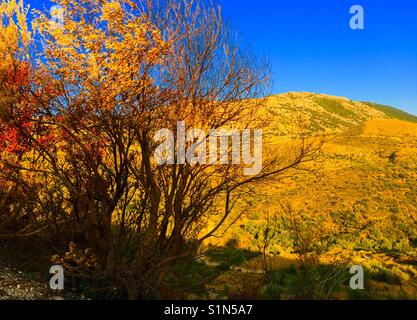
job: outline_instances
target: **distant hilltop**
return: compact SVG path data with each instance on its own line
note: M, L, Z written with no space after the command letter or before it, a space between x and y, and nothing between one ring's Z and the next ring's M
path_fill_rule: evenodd
M394 119L413 123L417 123L417 116L409 114L399 109L392 107L369 102L364 102L354 101L347 98L327 95L303 92L292 92L283 94L271 96L267 98L266 106L267 112L274 116L274 120L271 129L278 135L287 135L299 130L301 122L311 131L335 131L342 132L350 128L358 126L370 120L379 119Z

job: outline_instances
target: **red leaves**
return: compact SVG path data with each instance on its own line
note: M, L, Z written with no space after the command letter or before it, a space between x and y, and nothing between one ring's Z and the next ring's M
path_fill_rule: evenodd
M31 130L32 125L31 120L31 113L28 107L26 107L19 111L19 104L15 105L8 106L9 108L8 113L5 113L5 119L0 119L0 151L5 151L14 154L18 155L22 155L29 147L29 139L25 138L22 134L22 130L28 131Z
M0 119L0 152L6 152L17 155L22 155L30 150L33 146L34 141L40 144L41 147L46 148L50 148L56 140L54 135L49 132L48 127L36 122L37 116L30 106L21 107L19 105L14 107L11 114L8 115L6 121Z
M16 128L11 128L6 132L1 134L0 137L0 148L8 153L19 154L23 153L25 149L26 149L21 141L18 131Z
M0 84L3 89L0 94L4 95L5 99L8 103L2 106L0 122L0 152L5 152L20 156L32 148L35 140L44 148L48 148L54 143L54 136L48 133L48 128L39 123L39 119L33 106L37 104L37 98L30 93L27 89L32 83L30 76L31 67L26 61L14 61L3 70Z
M21 130L18 127L18 125L9 124L3 123L5 122L0 122L0 152L3 151L17 155L21 155L25 153L30 147L30 143L29 139L25 137L21 134ZM25 130L31 130L32 123L28 122L23 122L19 124Z
M5 73L5 81L6 87L10 88L14 88L26 86L30 83L29 77L30 71L29 64L24 61L19 63L17 66L11 65L8 67Z
M34 123L30 122L26 122L28 123L23 123L19 126L15 125L16 126L5 125L4 123L0 123L0 152L5 152L16 155L20 156L27 152L31 150L34 145L35 141L38 147L49 149L55 144L57 139L54 134L47 132L46 128L36 129ZM23 135L22 129L24 131Z

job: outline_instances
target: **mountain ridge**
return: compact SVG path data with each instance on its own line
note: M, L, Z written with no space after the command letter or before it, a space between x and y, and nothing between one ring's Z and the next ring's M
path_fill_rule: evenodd
M357 127L371 120L382 119L388 119L399 120L417 124L417 117L400 109L393 107L370 102L355 101L345 97L332 96L327 94L319 94L307 92L289 92L284 94L272 95L266 98L266 108L269 114L273 116L273 121L272 126L275 135L281 136L295 133L300 127L307 128L310 132L321 131L343 132L354 127Z

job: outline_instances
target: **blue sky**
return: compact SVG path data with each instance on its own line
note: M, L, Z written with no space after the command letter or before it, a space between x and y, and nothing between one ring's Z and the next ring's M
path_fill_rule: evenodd
M273 84L272 93L279 93L291 91L306 91L345 96L355 100L365 100L395 106L417 115L417 0L218 0L222 6L224 15L230 19L244 42L252 46L256 53L270 57L273 76ZM349 26L350 15L349 10L351 5L362 5L365 13L365 30L351 30ZM36 0L25 0L34 8L48 7L51 2Z
M256 52L270 57L274 78L273 93L292 91L306 91L345 96L355 100L363 100L392 105L413 113L417 115L417 1L413 0L233 0L220 0L224 13L238 29L243 40L254 48ZM364 8L365 30L352 30L348 24L352 15L349 12L351 6L358 4Z

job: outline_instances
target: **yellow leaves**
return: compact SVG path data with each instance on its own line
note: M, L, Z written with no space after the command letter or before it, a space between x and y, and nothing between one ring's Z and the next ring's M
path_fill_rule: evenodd
M0 12L4 13L6 16L6 17L10 18L14 15L15 11L15 9L17 6L17 2L14 0L9 0L11 1L6 1L1 4L0 8Z
M90 74L96 79L98 79L100 76L100 72L98 64L96 58L93 54L89 54L91 55L88 55L88 62Z
M94 269L99 269L100 267L95 256L90 249L80 250L74 242L70 242L69 246L69 250L62 256L58 255L53 255L50 260L55 264L61 265L69 274L74 275L83 274L83 271Z
M27 20L27 15L29 10L29 6L25 8L23 6L23 0L19 3L20 10L16 12L18 24L20 29L20 34L23 46L28 47L31 40L31 33L28 29Z
M107 2L103 4L102 11L102 20L107 21L111 23L115 23L116 22L120 23L122 22L123 12L122 8L119 2L115 1L110 1L112 2Z
M169 51L170 43L164 40L160 31L150 20L144 11L137 6L132 10L133 4L125 0L85 0L81 1L67 0L55 0L65 13L65 22L58 28L54 28L49 22L49 18L46 14L38 12L34 24L34 28L39 34L44 44L43 58L39 62L38 67L48 71L55 79L78 87L77 95L86 101L94 101L94 103L84 103L79 105L83 108L92 105L110 110L117 106L117 100L123 95L135 96L142 93L144 88L152 87L153 81L150 71L152 67L164 62L164 58Z
M27 23L27 16L29 7L25 7L22 0L18 2L15 0L4 0L0 6L0 59L4 63L13 59L19 59L23 60L28 59L28 48L32 40L32 36Z

